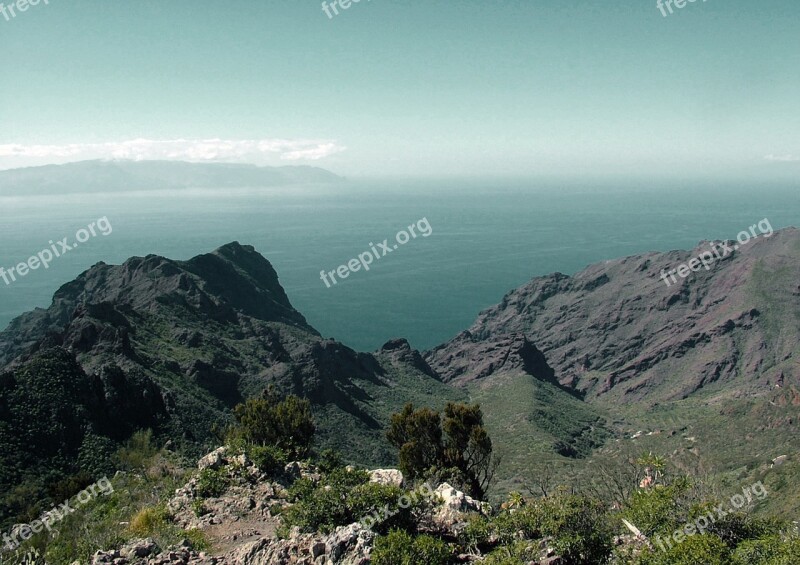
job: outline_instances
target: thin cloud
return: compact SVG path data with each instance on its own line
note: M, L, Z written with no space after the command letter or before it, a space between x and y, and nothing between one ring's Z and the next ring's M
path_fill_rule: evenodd
M204 162L220 161L265 163L271 160L294 161L318 161L347 149L331 140L301 139L297 140L281 139L231 140L217 139L187 139L165 140L136 139L127 141L100 143L82 143L58 145L34 145L12 144L0 145L0 158L69 160L102 159L155 160L159 159Z
M771 154L764 157L765 160L771 162L800 162L800 158L792 155L775 155Z

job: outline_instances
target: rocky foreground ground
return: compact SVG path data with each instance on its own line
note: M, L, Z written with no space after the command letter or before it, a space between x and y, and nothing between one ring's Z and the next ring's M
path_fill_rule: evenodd
M199 460L198 470L226 468L233 483L221 497L200 499L197 490L198 478L193 478L175 493L167 505L176 524L187 530L195 528L204 532L215 548L214 552L196 552L188 540L177 546L160 549L152 539L134 540L120 548L96 552L91 564L138 565L329 565L368 565L376 533L357 522L337 528L329 534L304 534L295 529L282 540L275 531L280 524L280 510L290 505L286 484L299 477L319 478L315 469L301 463L290 463L284 470L284 480L273 480L263 473L243 455L230 455L225 448L219 448ZM435 488L434 507L421 521L429 530L456 536L470 514L488 513L488 504L476 500L443 482ZM371 481L386 484L403 485L403 474L396 469L379 469L371 472ZM555 565L559 561L544 547L542 563ZM480 556L465 556L464 561L478 561Z

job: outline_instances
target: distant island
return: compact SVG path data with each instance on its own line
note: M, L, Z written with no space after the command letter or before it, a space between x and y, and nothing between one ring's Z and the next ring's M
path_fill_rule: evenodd
M306 166L271 167L232 163L196 163L180 161L146 160L142 161L124 160L90 160L58 165L38 166L0 171L0 196L12 196L160 190L196 188L252 188L317 183L328 183L341 182L343 178L321 168Z

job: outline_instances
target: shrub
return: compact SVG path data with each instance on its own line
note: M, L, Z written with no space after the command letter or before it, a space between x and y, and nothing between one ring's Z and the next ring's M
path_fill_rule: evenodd
M138 470L147 467L152 458L160 451L154 444L152 430L148 429L135 432L123 447L119 448L113 457L120 468L131 470Z
M55 501L61 501L69 499L94 482L94 479L87 473L82 471L77 474L66 477L56 481L50 485L49 489L50 498Z
M493 528L489 518L479 515L469 515L464 528L460 533L459 538L460 543L470 552L474 553L487 548L493 532Z
M783 540L778 534L757 539L743 541L736 549L733 555L733 564L738 565L794 565L800 562L800 540L796 539Z
M247 454L249 459L262 471L272 476L283 470L288 461L287 454L282 450L274 446L252 445L247 448Z
M78 464L81 470L93 477L112 476L117 469L113 462L113 457L118 447L112 440L104 436L87 433L84 437L78 456Z
M438 413L428 408L414 409L410 403L405 405L402 412L391 415L391 421L387 436L388 441L399 450L399 458L400 468L408 479L425 478L430 469L439 465L443 460L443 446L442 441L441 418Z
M339 452L333 449L325 449L320 455L317 462L317 466L322 473L329 473L343 466L343 463Z
M387 536L377 536L371 558L372 565L446 565L453 562L452 551L445 542L428 535L413 536L402 530L392 530Z
M352 506L357 495L356 488L367 483L369 479L368 473L361 471L349 471L345 469L339 469L326 476L317 484L307 478L298 479L289 490L290 500L296 501L294 505L282 512L283 526L287 529L297 525L303 532L329 532L337 526L349 524L359 519L353 511Z
M532 562L536 562L541 553L541 550L538 543L527 541L519 541L510 545L500 547L491 552L482 563L485 565L524 565Z
M345 468L338 468L326 476L317 484L306 478L297 479L289 490L290 499L296 503L282 512L284 533L294 526L298 526L303 532L328 532L337 527L364 520L373 522L375 530L384 532L391 528L411 528L415 522L414 517L427 502L418 494L408 493L399 487L369 483L369 474L363 471L349 471ZM406 508L399 508L399 501L406 494L412 503ZM383 509L388 507L390 516L386 517Z
M169 524L169 515L164 506L157 506L155 507L147 507L138 511L130 521L129 529L131 533L138 537L153 537L161 533Z
M526 560L528 543L517 544L521 541L533 541L548 537L552 539L550 546L570 564L587 564L603 563L611 552L612 534L605 508L601 502L585 496L560 492L551 497L534 500L519 508L504 511L489 519L473 518L467 525L461 537L466 546L488 550L498 544L508 546L497 552L493 559L510 559L515 563Z
M745 513L739 512L733 512L721 518L717 517L707 529L708 533L715 534L727 544L730 548L734 548L745 540L756 539L766 536L770 533L779 531L780 523L774 520L767 520L753 517ZM692 518L714 512L711 508L704 508L692 514Z
M688 518L690 502L688 496L691 484L686 480L677 480L669 486L659 485L649 490L638 490L633 493L627 506L623 512L622 516L635 525L644 535L649 537L656 533L668 535L685 523Z
M197 491L198 495L204 498L213 498L221 496L227 489L230 482L224 468L217 469L207 468L201 471L197 483Z
M674 545L664 551L658 549L646 550L639 560L637 565L729 565L733 564L728 546L717 536L708 534L698 534L687 538L679 544Z
M206 537L204 532L198 529L192 528L194 529L184 530L182 532L185 538L189 540L192 549L199 552L211 549L211 545Z
M233 436L240 437L250 444L276 447L282 450L292 459L305 458L309 452L315 430L309 401L292 395L282 400L271 386L264 393L263 397L250 399L234 408L234 415L239 425L232 432Z
M201 498L197 498L192 501L191 506L193 512L197 517L201 517L209 512L205 505L205 501Z

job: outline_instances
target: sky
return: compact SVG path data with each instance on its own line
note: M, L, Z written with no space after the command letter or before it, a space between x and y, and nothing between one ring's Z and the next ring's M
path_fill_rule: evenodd
M94 158L165 158L281 165L315 165L350 176L481 175L722 175L745 171L797 178L800 167L800 1L794 0L700 0L662 15L654 0L361 0L329 18L318 0L136 0L43 0L7 20L0 13L0 169Z

